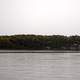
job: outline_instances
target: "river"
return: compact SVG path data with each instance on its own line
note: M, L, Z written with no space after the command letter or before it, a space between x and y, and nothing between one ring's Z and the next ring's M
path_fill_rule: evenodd
M8 52L10 53L0 53L0 80L80 80L80 53L46 53L48 52L44 53L12 53Z

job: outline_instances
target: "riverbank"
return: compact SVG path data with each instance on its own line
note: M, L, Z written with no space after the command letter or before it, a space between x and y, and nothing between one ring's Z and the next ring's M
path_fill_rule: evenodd
M51 50L71 50L72 53L74 49L75 50L80 50L80 36L75 36L77 35L73 36L69 36L57 35L43 35L45 36L41 35L13 35L9 36L0 36L0 49L3 50L7 49L10 50L10 49L13 50L50 50L51 53Z
M0 50L0 53L80 53L80 51L67 50Z

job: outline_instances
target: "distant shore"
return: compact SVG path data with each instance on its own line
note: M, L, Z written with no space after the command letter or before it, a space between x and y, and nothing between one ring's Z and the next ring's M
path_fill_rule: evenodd
M0 50L0 53L80 53L80 51L70 50Z
M71 36L57 35L43 35L45 36L41 35L13 35L9 36L0 36L0 50L26 50L25 52L33 52L33 53L37 51L34 50L39 50L37 52L40 52L38 53L43 52L45 53L46 51L51 53L54 52L67 52L68 51L69 52L80 51L80 36L76 35L75 36ZM29 51L27 50L31 50L32 51ZM25 51L21 51L23 52Z

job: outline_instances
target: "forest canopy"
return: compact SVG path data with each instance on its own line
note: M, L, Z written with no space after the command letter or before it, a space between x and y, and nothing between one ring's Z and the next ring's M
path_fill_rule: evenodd
M80 36L76 35L74 36L70 36L56 35L12 35L10 36L0 36L0 49L17 49L32 50L80 50Z

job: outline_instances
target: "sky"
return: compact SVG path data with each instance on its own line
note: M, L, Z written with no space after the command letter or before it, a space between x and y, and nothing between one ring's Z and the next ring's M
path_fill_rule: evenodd
M54 35L52 34L59 35L80 35L80 0L0 0L0 35L6 35L23 34L29 34L46 35Z

